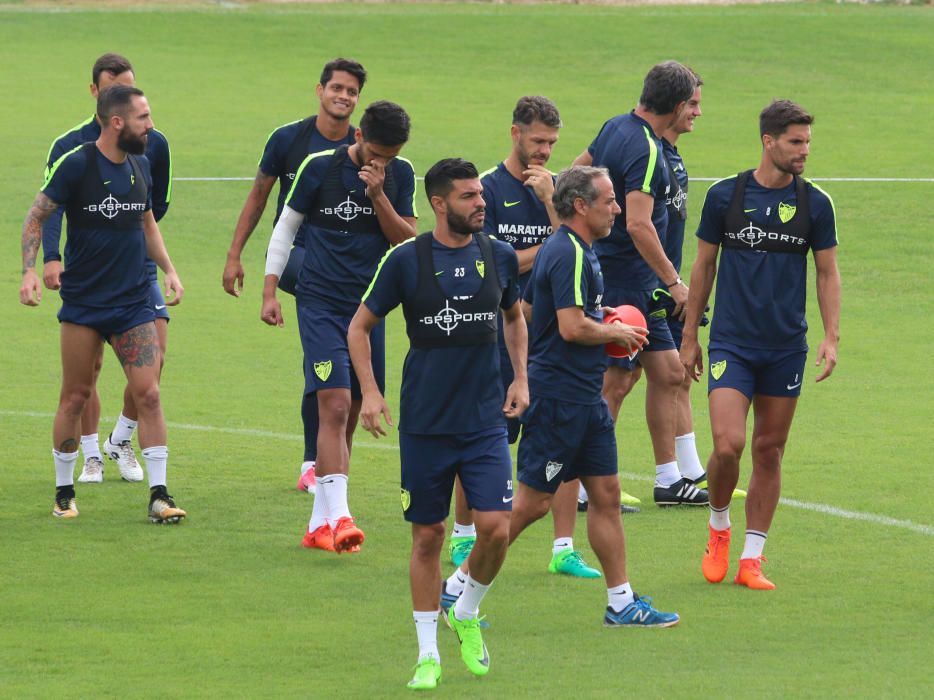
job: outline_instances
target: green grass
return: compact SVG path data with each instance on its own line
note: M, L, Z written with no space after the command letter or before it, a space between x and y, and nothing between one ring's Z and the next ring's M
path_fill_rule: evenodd
M721 177L757 163L757 112L774 96L794 97L817 115L809 176L931 177L934 19L926 7L808 5L626 8L498 5L253 7L241 10L35 12L0 8L0 89L6 170L0 183L2 368L0 402L4 467L0 483L0 697L192 695L199 697L402 697L416 651L407 582L408 530L399 513L397 440L359 436L352 469L351 504L368 537L361 557L325 557L298 547L312 499L293 490L300 454L300 347L289 303L285 330L268 329L258 321L263 252L269 231L269 212L246 252L246 296L236 301L220 291L224 255L249 182L177 182L163 231L188 293L173 317L163 395L170 429L170 487L191 516L181 528L151 528L145 520L146 486L117 483L111 465L104 486L79 489L80 519L70 523L52 522L49 438L59 379L57 295L48 292L39 310L18 305L20 226L39 183L50 139L90 114L89 69L96 55L112 49L129 55L174 153L176 177L252 176L268 131L314 110L313 86L322 62L340 53L360 59L372 73L363 101L392 98L412 112L414 132L405 152L421 174L439 157L460 154L486 169L507 154L510 112L519 94L543 93L556 100L566 124L551 164L560 168L584 149L606 117L633 107L647 67L670 56L688 62L704 76L704 116L679 145L693 176ZM439 629L445 676L438 697L605 696L929 697L932 547L929 534L787 507L780 508L766 549L777 590L768 596L702 582L698 562L705 536L704 513L647 509L626 520L631 580L663 608L681 611L683 625L664 632L608 632L598 625L605 597L602 584L547 576L551 524L533 526L514 547L485 604L494 671L478 682L460 664L452 633ZM931 305L930 183L824 183L837 204L844 297L840 365L830 382L805 389L785 458L784 497L931 525ZM618 432L629 491L650 500L651 452L642 414L642 385L625 404ZM395 406L405 344L399 317L393 317L388 346L390 401ZM117 411L123 383L110 357L101 378L105 433ZM700 453L711 449L703 391L694 393ZM706 187L698 181L692 188L691 231ZM818 346L820 322L812 293L812 346ZM420 193L423 231L432 223ZM265 431L286 437L262 437L235 430ZM592 563L581 525L577 539Z

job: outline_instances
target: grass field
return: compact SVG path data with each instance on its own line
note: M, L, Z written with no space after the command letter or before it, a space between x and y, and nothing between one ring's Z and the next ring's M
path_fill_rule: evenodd
M766 595L703 582L699 569L707 516L701 512L645 510L626 519L631 578L637 590L682 615L682 625L669 631L606 631L599 624L606 596L601 582L560 579L547 574L551 523L541 523L518 540L484 605L493 671L479 682L461 665L452 633L438 630L446 677L437 697L606 697L624 692L634 697L931 697L932 564L932 343L931 144L934 139L934 17L927 7L806 5L656 8L352 5L255 7L244 9L37 12L0 2L0 105L5 163L0 185L0 332L0 438L4 457L0 492L0 697L381 697L402 696L416 652L407 582L409 533L399 513L397 440L358 435L350 484L351 505L368 538L362 555L330 557L298 547L312 499L293 490L300 454L300 347L291 310L284 330L269 329L258 318L269 211L247 251L245 296L237 301L220 290L224 255L249 182L185 180L202 177L251 177L269 130L316 110L312 89L322 62L342 53L362 60L372 75L360 102L391 98L410 110L415 128L405 153L421 173L442 156L461 155L486 168L507 155L510 112L518 95L540 93L556 100L566 124L551 164L560 168L583 150L606 118L634 106L645 70L659 60L677 57L704 76L704 116L679 145L693 177L722 177L758 162L757 113L774 96L792 97L818 115L807 174L814 178L927 178L926 182L821 182L836 202L844 292L840 365L828 383L806 386L785 458L784 497L766 547L776 591ZM111 466L103 486L79 488L80 519L53 523L50 433L59 380L57 295L48 291L38 310L18 305L20 225L38 186L51 139L92 112L87 86L91 63L104 50L126 53L150 98L156 124L171 140L177 183L162 229L188 293L173 317L162 396L170 426L169 487L190 516L181 528L154 528L145 520L146 487L118 482ZM618 430L626 489L650 501L652 464L640 385L624 406ZM104 434L119 410L122 380L111 356L101 377ZM391 318L388 360L391 405L395 406L405 343L399 316ZM701 455L710 450L706 403L698 390L695 415ZM689 231L696 222L706 184L694 182ZM811 293L812 347L819 343L819 315ZM427 203L419 193L420 229L431 228ZM592 561L581 522L577 542ZM743 528L742 508L734 508L734 530Z

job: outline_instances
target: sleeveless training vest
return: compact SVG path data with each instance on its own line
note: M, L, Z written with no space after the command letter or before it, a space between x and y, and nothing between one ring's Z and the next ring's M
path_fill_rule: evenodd
M289 147L285 162L285 173L280 178L283 187L288 191L303 161L309 154L308 148L310 139L315 128L317 114L301 121L296 135ZM347 137L353 136L355 129L349 125Z
M307 221L315 226L329 230L351 233L383 235L371 201L365 196L366 185L361 179L352 192L348 191L342 180L342 169L348 157L349 145L342 145L336 149L330 159L322 182L315 195L314 202L307 216ZM398 190L390 164L386 166L383 190L390 201L394 200Z
M81 146L86 160L86 169L79 189L68 201L65 208L69 229L135 230L142 228L142 222L148 200L148 188L136 156L128 154L127 158L132 170L132 183L130 191L124 195L117 196L111 193L104 184L101 176L97 158L97 149L94 142L89 142Z
M687 206L688 186L686 185L682 188L669 158L664 156L669 176L671 189L666 202L668 206L669 216L673 216L685 221L687 217Z
M737 175L734 192L725 217L725 228L720 246L727 248L761 250L772 252L784 252L806 255L810 247L809 243L811 227L809 198L804 179L794 175L794 181L796 196L796 206L789 220L784 223L770 225L769 230L765 230L753 224L744 211L744 196L747 182L753 171L749 170ZM786 206L782 203L779 207Z
M497 343L498 308L503 295L495 263L492 243L486 234L474 234L482 255L482 262L476 261L483 280L477 293L468 299L452 299L445 295L435 274L432 256L432 233L420 234L415 241L418 272L418 280L414 302L403 307L406 324L406 331L413 348L424 349L491 344Z

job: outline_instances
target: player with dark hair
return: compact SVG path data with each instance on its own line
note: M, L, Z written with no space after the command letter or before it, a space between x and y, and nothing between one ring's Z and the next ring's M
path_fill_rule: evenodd
M149 518L156 523L177 523L185 515L166 490L166 427L159 395L161 355L150 296L151 284L146 266L147 255L164 270L167 305L178 304L184 291L166 250L152 211L152 181L144 154L153 125L147 100L140 89L117 84L99 93L97 113L102 129L97 140L74 148L56 161L24 221L22 237L23 269L20 301L34 307L41 299L41 289L34 269L44 221L62 206L69 226L60 291L63 304L59 312L62 355L62 386L53 431L53 457L56 475L56 491L53 515L65 519L78 517L73 479L82 414L94 388L95 370L104 340L111 344L126 374L131 399L139 414L139 439L150 483Z
M514 542L524 529L547 513L560 483L580 478L591 497L587 513L589 541L602 566L607 585L608 603L604 618L605 626L673 626L680 620L677 614L660 612L634 593L628 581L623 528L619 513L620 499L617 447L613 422L600 390L607 360L604 345L612 341L627 347L642 347L646 331L620 323L603 324L603 277L592 243L607 236L620 210L606 169L578 165L558 174L553 201L562 226L542 244L523 297L523 312L530 321L528 370L531 403L523 418L523 429L518 451L518 486L509 525L509 542Z
M279 181L277 205L273 226L277 222L300 165L309 154L330 150L354 143L355 129L350 121L368 75L361 64L349 59L337 58L325 64L315 89L319 102L318 113L275 129L268 137L252 187L242 208L228 253L223 275L223 285L226 292L235 297L240 295L244 279L244 271L241 261L242 252L262 215L274 184ZM315 493L315 463L317 451L318 409L316 396L303 393L301 411L305 440L303 461L297 485L299 489ZM304 258L307 223L298 230L285 268L279 280L279 288L294 296L299 271Z
M315 502L303 546L335 551L356 551L365 537L351 516L347 500L347 484L351 443L360 409L361 391L350 363L346 336L349 323L383 255L389 247L415 236L415 177L411 163L398 155L408 139L411 121L401 106L382 100L368 106L355 133L355 144L307 156L299 168L268 246L261 318L267 325L284 325L276 291L298 229L307 221L304 258L296 289L298 321L304 354L305 395L316 395L319 417L317 444L317 486ZM380 388L384 385L384 325L377 326L372 333L374 371Z
M518 417L529 403L526 370L527 331L520 311L516 254L511 247L482 233L485 204L477 171L470 162L448 158L435 164L425 176L425 187L437 220L434 230L395 248L385 256L351 324L349 334L350 350L364 396L360 423L376 437L386 434L380 416L391 426L391 415L371 367L369 335L380 319L401 304L411 345L403 369L399 426L403 514L412 525L413 551L409 570L420 656L410 689L434 688L442 676L436 634L441 582L439 563L455 476L459 477L475 516L477 540L469 556L471 573L463 594L447 612L447 621L460 641L462 659L473 674L483 676L489 671L490 659L480 631L479 606L506 556L512 494L512 470L504 419ZM500 382L497 328L500 309L503 316L503 331L515 378L504 392Z
M728 571L731 530L729 507L746 441L747 415L753 407L752 470L747 497L745 542L735 583L761 591L776 587L761 572L762 552L780 495L781 462L803 381L807 352L805 307L808 251L814 252L817 296L824 332L815 363L824 366L816 378L817 383L829 377L837 364L841 287L836 258L837 235L833 202L827 194L802 176L808 155L813 117L796 103L780 99L767 106L760 115L761 160L757 168L715 183L707 194L698 231L698 253L692 272L680 358L687 372L696 380L703 369L702 353L697 340L697 328L716 276L717 290L708 354L708 395L714 447L707 466L710 506L707 548L702 560L703 576L713 584L722 581Z
M138 411L132 400L132 393L127 385L124 391L122 414L105 442L104 450L117 463L122 479L132 482L142 481L145 476L132 448L131 439L137 426ZM83 483L100 483L103 479L103 463L98 434L101 406L96 384L103 362L103 347L95 364L91 393L81 417L81 448L84 455L84 462L79 481ZM172 170L168 142L160 131L152 129L147 138L145 152L152 178L152 212L156 222L160 221L168 210L172 187ZM51 213L43 222L43 281L47 289L57 290L61 288L63 271L61 262L60 245L64 208ZM96 102L101 92L114 85L134 86L135 82L134 68L126 57L113 53L105 53L93 65L90 93ZM102 130L100 118L96 113L85 121L58 137L51 146L46 160L45 175L47 180L57 160L79 145L98 139ZM167 346L168 310L159 286L155 262L148 260L147 267L150 283L150 301L156 317L156 329L163 361Z
M632 112L609 119L587 150L574 163L607 166L624 213L617 218L610 235L594 245L606 279L606 305L631 304L640 310L649 323L648 345L634 357L609 360L603 392L615 422L623 400L638 378L640 364L647 374L646 416L656 462L654 500L658 506L707 504L707 493L695 485L693 477L702 478L702 474L681 474L675 455L677 397L684 375L666 318L668 314L658 299L657 289L665 290L674 304L670 314L681 318L688 291L663 247L668 221L667 201L670 183L660 135L681 117L697 86L697 76L687 67L674 61L667 61L653 67L646 76L639 104Z

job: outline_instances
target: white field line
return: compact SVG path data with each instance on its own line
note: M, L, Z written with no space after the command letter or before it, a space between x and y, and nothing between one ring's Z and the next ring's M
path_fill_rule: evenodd
M818 182L864 182L887 183L934 183L934 177L908 178L862 177L816 177L808 179ZM174 177L173 182L219 182L242 181L252 181L256 177ZM691 177L691 181L704 182L715 182L723 178L707 177ZM424 179L421 177L415 178L420 181Z
M848 510L821 503L812 503L781 497L780 504L784 506L819 513L850 520L863 521L890 527L897 527L928 536L934 535L934 527L909 521L876 514ZM303 436L296 434L253 429L224 427L184 423L167 422L167 426L172 429L219 433L253 437L259 437L297 442L303 441ZM0 410L0 416L10 416L49 419L53 418L54 414L45 412ZM354 447L361 449L398 450L398 445L389 443L365 442L355 441ZM640 473L620 472L620 479L647 482L653 482L654 478Z

